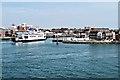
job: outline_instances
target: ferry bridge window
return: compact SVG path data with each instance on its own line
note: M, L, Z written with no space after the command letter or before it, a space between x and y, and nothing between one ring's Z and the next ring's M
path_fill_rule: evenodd
M19 37L19 39L22 39L22 37Z
M28 38L28 36L24 36L24 38Z
M35 36L29 36L32 37L37 37Z

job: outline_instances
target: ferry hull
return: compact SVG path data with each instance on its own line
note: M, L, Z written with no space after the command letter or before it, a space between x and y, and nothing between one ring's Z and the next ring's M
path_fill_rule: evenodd
M12 41L14 42L30 42L39 41L43 41L47 39L40 39L28 40L18 40L16 41L15 38L12 38Z

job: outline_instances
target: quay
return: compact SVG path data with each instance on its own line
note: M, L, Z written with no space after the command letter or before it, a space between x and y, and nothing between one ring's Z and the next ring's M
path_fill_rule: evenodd
M74 44L120 44L120 42L116 41L63 41L63 43Z
M10 40L14 37L0 37L0 40Z
M63 42L63 38L53 38L52 42Z
M69 38L69 40L62 38L57 38L59 39L55 38L51 41L56 42L60 42L70 44L120 44L120 41L116 41L102 40L70 40Z

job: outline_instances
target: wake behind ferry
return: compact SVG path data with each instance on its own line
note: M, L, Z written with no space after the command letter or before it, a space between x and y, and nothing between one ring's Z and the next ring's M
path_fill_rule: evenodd
M14 34L12 39L10 39L14 42L27 42L40 41L46 40L46 34L38 29L39 28L35 28L31 26L31 27L25 24L20 25L22 26L17 26L17 30L15 34Z

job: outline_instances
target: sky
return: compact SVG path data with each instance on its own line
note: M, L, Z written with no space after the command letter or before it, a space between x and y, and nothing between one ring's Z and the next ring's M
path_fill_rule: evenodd
M18 0L20 1L16 0L0 0L3 2L119 2L119 0Z
M84 26L89 25L95 27L103 27L114 28L118 28L118 3L116 2L2 2L2 26L6 28L11 27L11 23L12 25L13 23L17 25L23 23L25 23L33 25L38 26L41 28L59 28L63 27L74 28L84 28Z

